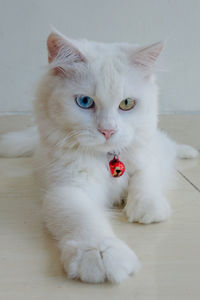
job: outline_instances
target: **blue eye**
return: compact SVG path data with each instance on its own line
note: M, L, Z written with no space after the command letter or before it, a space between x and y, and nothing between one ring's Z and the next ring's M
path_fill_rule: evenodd
M75 97L75 98L77 105L81 107L82 108L86 109L90 109L90 108L94 107L95 104L92 98L88 96L80 95L78 96Z

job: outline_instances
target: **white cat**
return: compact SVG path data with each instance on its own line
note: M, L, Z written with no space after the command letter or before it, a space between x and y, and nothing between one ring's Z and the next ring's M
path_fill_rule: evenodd
M178 146L165 135L157 129L157 86L153 75L155 62L163 47L163 43L157 43L145 48L139 48L129 44L107 44L91 42L84 40L70 40L55 31L49 37L47 42L49 55L49 70L42 80L38 89L35 102L36 122L39 133L40 143L38 138L36 129L28 129L23 132L7 134L1 137L0 148L0 153L9 156L30 154L34 147L38 174L43 186L43 209L46 225L58 242L64 267L70 278L77 278L87 282L96 283L108 280L112 282L121 282L131 274L137 272L140 264L134 252L122 241L117 238L113 232L108 220L106 211L115 203L120 203L123 198L126 202L124 212L130 222L148 223L164 221L170 216L170 208L165 196L165 190L169 185L173 172L176 154L187 158L197 156L197 151L189 146ZM119 177L113 177L109 168L109 162L114 156L115 152L126 167L125 173Z

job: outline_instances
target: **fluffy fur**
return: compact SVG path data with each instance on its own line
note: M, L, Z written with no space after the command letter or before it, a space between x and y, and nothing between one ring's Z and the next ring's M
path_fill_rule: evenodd
M116 203L120 203L123 198L126 202L124 212L130 222L148 223L164 221L169 217L171 210L165 196L165 191L169 186L173 173L175 157L179 153L181 157L193 157L197 156L197 151L188 146L179 146L157 129L157 87L153 73L155 62L162 49L162 43L158 43L145 48L140 48L127 44L107 44L84 41L69 40L57 33L53 33L48 37L49 68L38 88L35 104L36 120L38 131L6 135L0 141L0 153L7 156L29 154L32 148L36 148L35 153L38 175L42 183L44 219L48 228L56 239L61 252L61 260L69 277L92 283L103 282L107 280L114 282L121 282L131 274L137 272L140 264L135 254L123 241L119 240L113 232L108 220L106 211ZM109 152L120 152L120 158L126 166L126 173L121 178L113 178L108 170ZM82 109L75 103L75 95L89 95L95 102L95 108L89 109ZM120 101L133 96L136 100L136 105L131 111L123 111L119 109ZM116 130L108 140L98 129ZM20 147L16 149L17 142L13 147L13 136L21 139Z

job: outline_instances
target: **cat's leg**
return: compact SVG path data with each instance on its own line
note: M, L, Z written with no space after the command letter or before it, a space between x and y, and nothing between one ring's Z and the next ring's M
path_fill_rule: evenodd
M129 182L127 202L125 208L125 212L130 222L136 222L148 224L154 222L160 222L165 220L171 215L171 210L165 196L166 189L171 177L173 177L173 169L174 163L175 153L174 149L169 147L165 149L161 149L161 146L157 152L153 150L147 151L140 150L138 156L136 155L135 162L136 170Z
M151 172L145 170L141 170L137 172L137 174L130 179L129 186L127 201L126 205L124 209L129 221L132 222L137 222L147 224L154 222L160 222L166 220L170 216L171 210L169 205L165 197L159 187L159 178L156 173L155 169Z
M101 204L97 202L98 195L91 189L91 193L87 193L82 189L75 187L55 187L48 191L45 196L44 205L44 215L47 227L58 241L58 245L61 251L61 260L67 273L70 278L78 278L84 281L94 283L103 282L106 280L113 282L121 282L131 274L137 271L139 267L139 262L133 251L123 242L116 238L107 220L106 215Z

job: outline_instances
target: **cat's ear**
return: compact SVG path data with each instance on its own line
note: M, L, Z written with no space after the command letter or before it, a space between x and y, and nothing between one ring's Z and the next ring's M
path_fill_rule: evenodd
M47 40L48 56L48 60L50 64L55 58L62 59L63 62L71 62L69 63L78 62L85 62L86 60L79 50L68 40L62 35L57 33L58 32L52 32L49 36Z
M158 42L146 47L138 48L133 51L131 55L131 62L136 66L141 69L146 73L150 75L153 71L154 69L155 63L162 51L164 47L164 42Z

